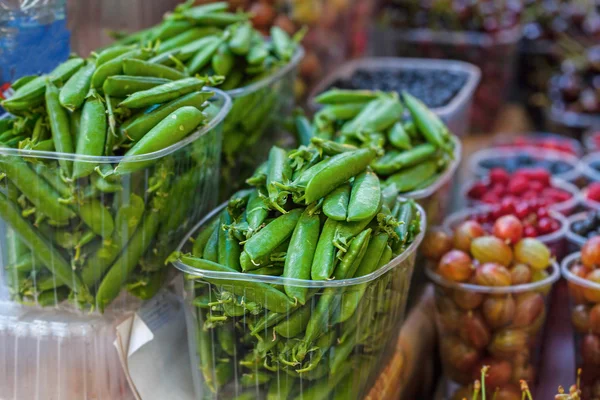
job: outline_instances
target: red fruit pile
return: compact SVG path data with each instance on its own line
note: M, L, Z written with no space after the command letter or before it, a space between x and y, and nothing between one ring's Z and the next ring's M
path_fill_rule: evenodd
M517 170L511 175L505 170L501 168L495 168L490 171L488 180L482 180L474 183L467 193L469 199L483 202L489 204L499 204L505 201L512 202L515 208L515 213L520 215L530 212L524 210L529 207L546 207L551 205L569 200L572 196L568 191L552 186L550 173L546 170L541 168L525 168Z
M573 325L579 336L580 352L578 359L582 362L578 367L583 368L582 383L582 390L585 398L596 398L590 395L592 390L600 386L600 332L600 236L589 239L582 248L580 261L570 267L570 272L582 279L592 282L593 286L585 287L569 281L569 290L573 306L571 316Z
M580 154L578 149L567 139L562 139L559 137L545 137L541 136L537 137L523 136L519 136L512 141L499 144L500 147L517 147L521 148L528 147L533 147L547 150L564 152L572 155L579 156Z
M522 225L524 237L536 237L550 234L560 229L561 225L559 221L551 217L547 207L540 205L538 201L530 202L516 202L509 198L502 200L500 204L494 205L490 211L476 215L471 215L469 219L477 221L486 231L490 233L495 222L504 219L509 216L519 221Z
M591 200L598 202L600 202L600 182L596 182L592 183L585 189L586 197Z

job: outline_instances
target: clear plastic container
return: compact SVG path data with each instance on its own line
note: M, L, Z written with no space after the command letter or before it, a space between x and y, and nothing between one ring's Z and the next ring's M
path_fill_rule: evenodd
M435 285L436 323L438 328L440 352L445 376L445 398L462 398L466 396L463 390L481 376L481 367L488 364L490 371L486 380L486 386L493 389L487 395L493 397L493 390L497 387L508 391L516 387L518 394L520 379L526 380L532 388L536 379L544 325L549 309L548 295L553 285L560 277L560 268L555 262L546 272L546 276L539 281L527 284L503 287L492 287L452 282L443 278L428 267L426 273ZM462 396L455 394L461 389Z
M580 202L580 191L576 186L566 181L556 178L551 178L551 186L560 189L567 191L571 194L571 198L563 202L556 203L548 207L549 209L557 211L566 216L571 215L576 209ZM468 195L469 190L471 189L475 182L475 180L470 180L464 184L461 190L461 198L465 199L467 203L467 207L473 207L487 204L480 201L471 199ZM486 179L480 180L486 184L490 182Z
M245 181L266 158L270 148L276 143L278 139L285 140L281 135L286 118L290 116L295 106L294 85L298 70L298 66L304 55L304 51L300 46L290 62L266 78L248 86L226 92L232 99L232 108L224 123L224 136L221 169L221 199L226 199L234 192L245 185Z
M579 251L584 244L588 240L584 237L579 235L572 230L572 225L577 222L583 221L589 217L588 215L589 211L583 211L585 212L578 213L571 216L567 219L568 227L567 234L566 232L570 252Z
M122 322L133 315L133 311L123 312L107 312L103 315L90 315L60 308L45 310L0 301L0 366L3 371L0 375L0 384L3 399L50 399L73 400L87 399L118 400L133 400L134 396L121 366L119 356L113 343L117 338L116 327Z
M581 159L580 168L582 173L588 182L600 182L600 170L597 169L591 166L594 165L598 165L600 169L600 152L594 152L596 153L591 153L587 155Z
M600 127L600 114L579 113L566 110L563 105L551 100L557 98L556 90L556 81L558 77L552 77L549 92L549 97L552 102L550 106L545 111L548 127L554 132L562 133L580 139L584 132L591 128Z
M596 398L600 393L600 377L598 370L600 363L598 352L600 341L600 333L597 326L591 326L591 312L598 313L600 306L600 284L583 278L585 270L574 273L571 269L580 263L581 253L573 253L564 259L561 266L562 276L568 281L571 309L571 321L574 329L575 341L575 352L577 367L582 369L581 384L582 394L584 399Z
M581 177L581 171L579 167L579 160L577 157L560 152L548 150L542 150L534 148L506 147L500 148L491 148L478 151L472 155L469 161L469 170L473 176L483 178L487 176L491 168L486 166L486 163L502 162L504 168L510 173L516 172L514 170L521 167L515 163L514 167L506 165L516 158L521 156L525 156L536 161L550 164L559 163L566 164L568 169L560 173L556 173L549 171L553 177L574 183Z
M112 302L125 289L143 299L151 298L166 280L167 270L164 261L180 240L217 202L223 121L231 106L230 97L215 89L215 96L211 99L210 118L206 125L177 143L156 152L134 156L85 156L52 152L28 151L9 148L0 148L0 168L4 174L0 187L0 301L13 301L36 306L53 306L69 299L73 308L104 310L110 306L116 309L128 309L127 303ZM90 174L76 181L63 178L62 171L75 162L91 169Z
M370 42L373 48L371 53L376 56L400 56L442 59L453 59L465 61L478 66L481 71L481 83L474 94L474 105L471 109L471 131L484 132L488 131L505 101L512 83L515 68L518 44L521 34L521 26L516 26L509 30L503 31L494 35L483 33L464 31L449 32L445 31L434 31L427 29L412 29L406 30L394 29L377 24L371 31Z
M426 188L405 193L402 193L402 196L416 200L426 212L429 226L435 226L440 225L448 213L451 205L449 201L452 195L452 191L455 175L462 158L462 146L460 141L455 137L454 144L454 158L444 171L433 184Z
M583 144L585 149L587 153L591 153L595 152L600 151L600 129L591 129L585 133L582 139Z
M584 150L580 142L574 139L558 134L542 132L533 132L509 138L501 138L494 141L494 146L525 148L530 147L544 151L552 151L563 152L578 157L583 156Z
M560 223L560 228L556 231L548 234L535 237L549 247L555 257L560 260L567 254L565 238L567 235L569 228L568 220L560 213L556 211L550 211L549 216ZM459 224L476 216L490 212L494 208L486 205L461 210L454 213L447 217L442 226L444 230L450 235Z
M404 319L404 312L417 249L422 239L426 224L424 212L419 208L421 216L421 232L404 252L385 266L368 275L353 279L321 281L300 280L271 276L212 272L197 269L175 261L175 266L194 280L187 279L186 301L189 307L188 320L188 337L190 341L191 364L197 398L210 399L232 399L243 393L249 398L264 398L267 391L275 398L288 398L286 389L291 387L292 398L331 398L335 394L343 399L364 397L393 351L400 325ZM310 297L304 306L296 310L272 300L269 304L267 294L257 293L252 284L257 282L309 288ZM222 290L233 290L234 284L238 293L247 298L242 303L248 311L235 318L225 317L208 304L213 302L226 304L233 299L213 291L219 286ZM316 341L308 345L303 341L308 319L321 308L323 323L314 325ZM179 247L185 251L190 248L189 238L194 237L222 209L223 205L197 225ZM287 312L280 311L279 316L261 307L287 308ZM277 324L273 329L261 323L273 317L272 325ZM328 332L324 327L332 327Z
M344 64L330 74L319 83L312 92L309 99L309 106L316 111L320 106L313 100L317 95L326 90L337 80L351 77L357 70L376 70L380 69L411 70L455 71L467 74L468 77L464 86L446 106L432 109L448 126L451 132L460 137L466 135L469 130L469 120L468 116L470 111L474 93L480 79L481 71L475 66L461 61L443 60L430 60L411 58L367 58L350 61Z

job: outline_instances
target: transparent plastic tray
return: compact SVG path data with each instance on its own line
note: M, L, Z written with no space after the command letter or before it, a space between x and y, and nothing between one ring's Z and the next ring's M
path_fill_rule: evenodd
M559 212L566 216L571 215L576 209L580 202L580 196L581 194L578 188L574 185L561 179L555 178L551 178L551 186L564 190L571 193L572 197L567 201L556 203L549 207L550 210L554 210ZM461 198L465 199L468 207L481 206L487 204L480 201L471 199L467 196L469 191L475 182L480 180L472 180L465 182L461 190ZM486 184L490 182L486 179L479 179Z
M589 211L583 211L585 212L578 213L571 216L567 219L568 228L566 236L569 243L571 251L579 251L588 239L579 235L572 230L572 225L576 222L582 221L587 219Z
M263 398L268 390L276 398L287 398L283 394L285 385L294 383L294 396L328 398L340 390L343 398L362 398L368 391L391 352L389 348L394 345L399 326L404 321L404 312L417 250L426 229L425 212L419 207L421 218L421 232L407 249L385 266L366 276L341 280L315 281L236 273L222 273L196 269L177 261L174 266L195 279L189 280L186 295L189 310L188 329L190 341L190 353L197 398L216 399L232 399L243 393L250 398ZM225 320L217 329L204 329L218 317L212 310L194 306L194 299L203 294L209 296L212 301L218 301L214 287L233 288L233 284L247 295L252 291L254 299L262 297L250 286L246 287L244 281L309 288L310 297L303 309L311 315L320 301L331 301L330 313L321 326L332 328L317 339L318 346L305 356L303 364L314 363L315 369L298 373L299 365L284 366L293 356L281 348L279 353L284 359L272 364L268 357L256 364L245 362L253 359L252 346L293 346L301 341L292 338L285 340L286 335L295 336L287 330L281 330L279 336L271 329L256 327L262 318L272 314L264 310L254 315L247 311L243 317ZM230 332L228 339L234 350L229 352L233 362L229 361L226 368L217 360L223 345L221 329ZM226 205L222 205L195 227L179 247L185 251L191 246L189 238L193 237ZM349 306L345 302L364 290L364 294L351 316L339 324L338 317ZM292 323L296 318L293 309L281 315L280 323ZM342 365L332 362L337 351L344 355ZM294 357L301 360L302 347L298 347ZM266 294L263 300L255 304L269 305ZM218 385L214 384L223 375L228 376ZM280 367L270 370L273 364Z
M494 141L494 146L525 148L530 147L544 151L553 151L562 152L579 157L583 156L584 152L583 147L579 141L563 135L544 132L530 132L516 137L506 138L501 138ZM574 154L558 149L553 149L541 147L542 142L547 141L545 140L558 141L566 143L573 149ZM520 138L527 142L524 144L515 144Z
M221 170L221 199L226 199L234 192L245 185L245 180L249 177L259 164L265 160L269 150L279 139L284 140L282 136L284 122L291 114L295 106L294 85L298 70L298 66L304 55L304 51L300 46L290 62L267 77L248 86L226 91L232 99L232 106L231 111L225 119L224 128L223 152Z
M518 42L521 36L521 27L519 26L493 34L465 31L437 31L426 29L409 29L405 30L390 28L380 24L374 26L370 34L371 53L376 56L403 56L438 59L462 60L478 66L481 71L481 82L474 95L474 102L471 111L471 129L481 133L487 131L495 120L498 112L504 103L513 79L517 56Z
M167 269L163 262L191 227L215 206L217 198L223 122L231 106L231 99L220 90L212 89L216 94L211 100L213 113L206 126L175 144L155 152L137 156L85 156L53 152L27 151L9 148L0 148L0 167L6 174L0 183L1 200L0 215L0 301L13 301L33 306L54 306L70 299L74 309L101 310L109 308L128 309L127 303L112 302L124 288L143 299L151 298L167 278ZM59 163L82 162L98 168L87 177L72 181L61 179ZM127 172L102 178L99 172L113 171L117 165L128 166Z
M316 111L320 106L313 100L316 96L327 89L338 79L351 77L357 70L377 70L383 68L399 70L415 70L452 71L466 73L468 77L464 86L446 106L432 109L448 126L451 132L460 137L466 135L469 130L469 114L475 90L480 80L480 70L474 65L460 61L446 60L432 60L412 58L380 58L366 58L347 62L331 73L318 84L312 92L309 99L309 106Z
M580 168L582 173L587 180L591 182L600 182L600 171L590 166L592 163L600 165L600 152L594 152L596 153L591 153L582 158L580 164Z
M570 219L568 220L559 212L550 210L549 216L560 223L560 228L556 231L549 234L538 236L536 238L547 245L551 250L553 255L561 260L566 253L565 239L569 230L569 223ZM492 206L485 205L472 208L463 209L452 214L445 220L442 226L447 233L451 234L459 224L475 216L483 214L493 210Z
M592 129L586 132L583 137L582 140L586 152L591 153L596 152L600 150L600 147L596 144L599 143L600 145L600 139L594 139L596 138L600 138L600 128L596 129Z
M583 278L571 272L571 268L580 261L581 253L573 253L564 259L561 266L562 275L568 282L571 311L571 322L573 326L575 345L574 351L577 368L582 370L581 383L583 398L594 398L591 395L592 388L596 391L600 382L600 376L597 372L597 361L593 359L595 355L596 346L600 340L600 335L580 322L585 320L585 316L589 317L590 309L597 306L600 302L600 284Z
M509 160L521 155L525 155L537 160L541 160L553 162L560 162L568 164L571 168L567 171L559 174L553 174L554 177L573 183L577 181L581 176L581 171L579 165L579 159L575 156L556 151L546 150L541 150L536 148L506 147L495 147L478 151L472 155L469 161L469 169L472 175L478 177L488 177L489 169L481 165L483 162L491 160ZM511 173L515 171L507 171Z
M535 383L535 373L538 369L538 365L545 320L549 310L548 295L553 285L560 277L560 268L555 262L547 271L547 277L534 283L502 287L492 287L452 282L441 277L430 268L426 268L427 275L435 283L436 323L438 328L440 352L446 382L444 390L446 398L453 398L456 392L473 383L474 377L483 365L481 360L497 370L502 368L520 372L511 373L509 379L498 384L501 387L519 384L520 379ZM499 302L511 302L516 309L514 318L502 326L490 311ZM531 309L529 314L519 313L518 303L522 298ZM488 300L490 305L486 307Z

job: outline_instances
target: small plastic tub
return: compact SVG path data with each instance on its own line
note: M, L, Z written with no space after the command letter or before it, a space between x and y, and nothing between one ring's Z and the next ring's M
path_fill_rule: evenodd
M581 176L581 172L579 166L579 159L572 155L568 155L562 152L558 152L549 150L541 150L533 148L507 147L491 148L478 151L473 154L469 162L469 169L473 176L482 178L488 176L489 172L492 168L499 167L504 169L510 173L514 173L517 169L522 168L540 167L548 170L552 176L569 182L574 184ZM534 163L529 165L524 165L518 160L520 159Z
M456 139L454 142L454 158L444 171L433 184L426 188L406 193L402 193L402 196L416 200L426 212L429 226L435 226L440 225L448 213L451 205L448 200L451 196L455 174L461 161L462 155L462 146L460 140Z
M465 136L469 130L469 121L468 117L474 93L480 79L480 70L475 66L464 62L451 60L431 60L412 58L366 58L347 62L331 73L317 85L310 95L309 104L312 109L316 110L320 107L314 100L317 95L331 87L337 80L350 78L357 71L371 71L383 69L397 71L409 70L452 71L466 74L467 78L465 84L445 106L431 109L448 125L451 132L460 137Z
M551 178L551 186L565 191L571 193L571 199L548 206L549 210L554 210L559 212L566 216L571 215L576 209L580 202L580 191L576 186L566 181L556 178ZM479 200L475 200L469 197L468 194L470 190L476 182L474 179L465 183L461 191L461 197L466 200L468 208L469 207L479 206L487 204ZM485 184L489 184L489 179L485 179L477 180L482 182Z
M232 98L232 107L224 122L221 170L221 199L225 199L245 185L245 181L252 173L267 157L269 150L276 142L280 138L286 118L290 116L295 106L294 85L297 75L299 64L304 55L304 50L299 46L290 62L267 77L250 85L225 92Z
M517 56L518 42L521 36L521 27L518 25L513 28L493 34L465 31L435 31L427 29L411 29L405 30L390 28L379 24L374 27L371 33L370 41L373 45L373 54L377 56L403 56L440 59L450 59L466 61L479 67L481 71L481 82L474 96L474 105L471 110L471 130L484 133L490 129L497 116L498 111L504 103L513 79Z
M422 230L411 245L402 253L385 266L370 274L362 277L342 280L315 281L236 273L223 273L200 270L176 261L173 265L187 275L187 288L185 295L189 310L187 316L192 372L197 398L232 399L244 393L249 398L264 398L267 391L277 398L289 398L307 396L311 393L327 399L340 390L345 394L339 398L361 398L365 396L393 351L400 325L404 319L404 312L417 250L426 229L425 214L419 206ZM274 303L261 295L244 282L260 282L275 285L289 285L310 288L312 296L300 310L277 314L261 309L263 305ZM325 331L305 357L301 357L303 346L299 347L308 319L322 300L332 302L322 322ZM234 285L248 295L251 291L254 302L244 302L245 308L238 317L223 317L217 306L230 301L222 294ZM180 249L187 251L191 245L189 240L227 205L223 204L199 223L181 244ZM339 324L337 320L346 307L355 308L349 319ZM275 331L264 324L267 319L288 327ZM332 360L339 351L346 362L333 367ZM361 298L357 309L348 304L354 296ZM297 311L306 311L304 318ZM291 393L284 389L291 386Z
M590 217L589 215L590 211L583 211L585 212L578 213L571 216L567 219L568 225L567 238L570 248L571 252L579 251L588 239L573 231L573 224L578 222L583 221Z
M600 152L595 152L587 155L581 159L580 168L583 175L588 182L600 182Z
M574 329L575 341L575 351L577 367L582 369L581 384L583 398L594 398L599 395L600 379L598 372L600 365L598 350L600 346L600 333L597 326L591 327L589 324L591 320L590 313L600 311L600 284L581 277L587 272L573 273L572 268L580 264L581 253L573 253L563 260L561 268L562 276L568 281L571 309L571 321Z
M548 246L556 258L560 260L567 254L565 238L568 232L569 224L567 219L559 212L550 210L549 217L559 222L560 227L557 231L544 235L537 236L536 238ZM485 205L472 208L463 209L454 213L447 217L442 226L446 233L451 234L458 225L464 221L472 219L482 214L486 214L494 209L492 206ZM487 232L491 232L492 226L487 226L483 226Z
M559 134L540 132L534 132L507 139L500 139L494 142L494 147L501 147L526 148L531 147L537 149L537 150L563 152L573 156L580 157L584 155L584 150L579 141Z
M0 169L7 174L0 183L0 301L12 301L36 307L62 305L76 309L90 310L129 309L128 304L113 300L126 290L143 299L151 298L168 278L164 261L181 239L217 202L223 121L231 106L231 99L220 90L212 89L215 93L207 112L209 119L207 124L174 145L155 152L136 156L81 156L63 153L21 150L10 148L0 148ZM75 181L61 179L61 163L80 162L96 168L90 175ZM117 166L121 173L102 177L102 173L114 171ZM66 306L68 298L73 305Z
M553 284L560 278L560 268L555 262L540 280L532 283L505 287L494 287L452 282L445 279L428 267L425 272L435 285L436 321L438 332L440 351L446 382L444 390L446 398L452 398L458 390L463 390L481 376L481 366L490 365L490 373L486 382L487 387L506 389L514 388L518 390L520 380L525 380L531 384L535 382L544 324L549 310L548 296ZM493 390L488 395L493 396Z

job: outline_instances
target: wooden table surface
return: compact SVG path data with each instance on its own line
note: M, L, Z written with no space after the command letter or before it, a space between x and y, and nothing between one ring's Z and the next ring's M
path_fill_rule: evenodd
M409 313L400 333L395 348L396 352L365 399L372 400L422 400L433 398L432 390L435 386L434 366L436 357L436 334L434 318L433 289L429 284L421 295L419 300ZM568 295L566 285L558 283L555 288L551 297L545 336L541 351L540 369L538 374L539 382L535 395L536 399L553 399L558 385L569 386L575 381L575 365L572 333L568 305ZM470 176L468 169L468 159L475 151L489 147L493 142L504 137L514 136L531 130L529 122L523 110L517 106L507 106L499 114L493 133L488 134L472 135L462 138L463 148L463 159L455 180L453 204L454 210L464 206L464 200L458 198L459 189Z

